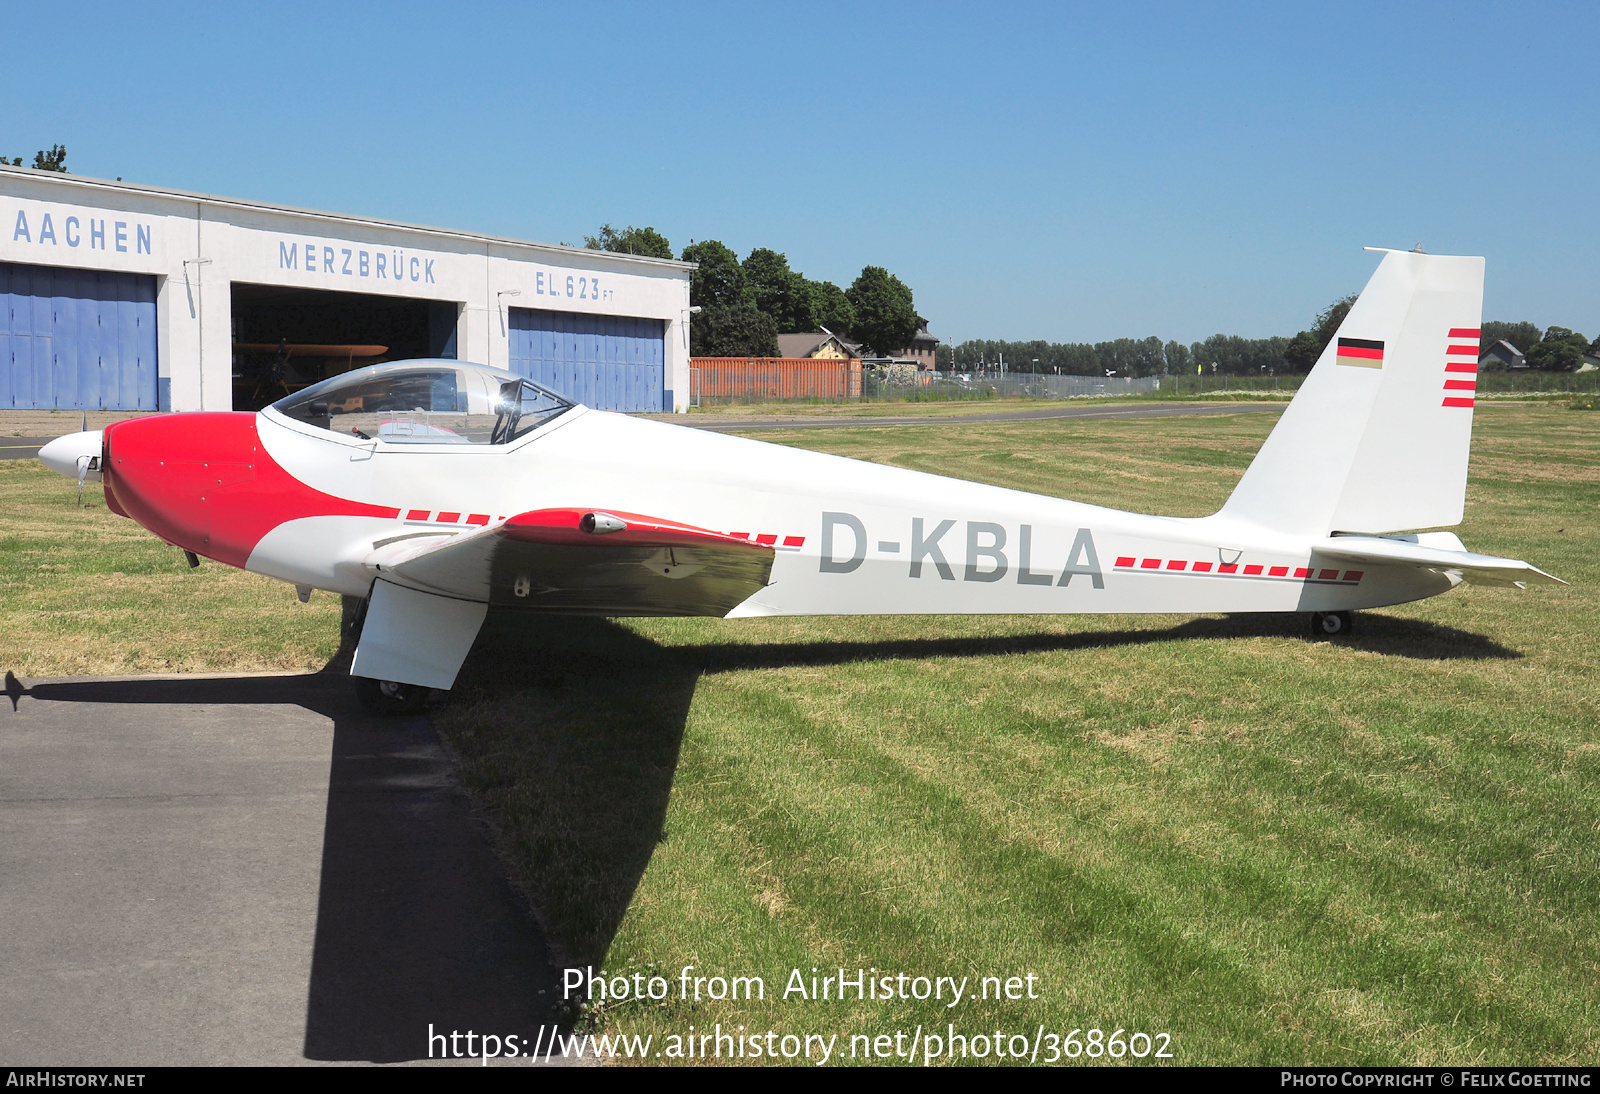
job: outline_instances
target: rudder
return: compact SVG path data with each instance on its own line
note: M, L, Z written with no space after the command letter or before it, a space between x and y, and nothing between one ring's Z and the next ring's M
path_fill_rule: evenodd
M1337 532L1381 533L1459 524L1463 511L1478 353L1484 259L1388 251L1220 514L1281 532L1321 536Z

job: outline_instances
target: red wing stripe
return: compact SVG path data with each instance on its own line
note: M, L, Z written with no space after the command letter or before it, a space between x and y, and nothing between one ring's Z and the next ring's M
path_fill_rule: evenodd
M1210 572L1213 566L1212 562L1195 562L1191 568L1191 572Z
M459 512L440 512L436 519L440 523L454 523L458 521L461 515Z
M427 521L431 514L431 510L410 510L405 518L409 521Z
M1475 401L1471 398L1448 397L1443 399L1442 405L1445 407L1459 407L1472 408Z
M778 536L775 534L761 534L756 537L756 542L763 546L772 546L777 543Z
M1162 560L1153 558L1147 558L1142 561L1141 568L1146 569L1159 569L1161 565Z
M476 525L486 526L490 519L488 514L472 514L467 517L466 523Z
M1309 568L1303 567L1299 567L1294 572L1294 577L1299 578L1306 578L1310 577L1312 572Z
M1446 355L1464 355L1471 356L1475 358L1480 354L1477 345L1452 345L1447 348Z
M1167 563L1166 569L1180 571L1185 569L1187 565L1187 561L1172 560Z
M1336 569L1322 569L1318 574L1318 580L1333 580L1338 579L1340 571Z
M1127 556L1121 556L1116 559L1115 564L1116 567L1134 567L1137 559Z
M1284 566L1274 566L1269 568L1268 572L1268 576L1275 577L1280 577L1287 576L1288 571L1288 567Z
M1451 328L1447 336L1451 338L1470 338L1477 339L1481 337L1481 328Z
M1443 390L1456 390L1475 391L1475 380L1469 380L1447 379L1444 384Z
M1364 575L1364 571L1346 571L1342 580L1349 581L1360 581Z
M1447 365L1445 371L1448 373L1468 373L1475 374L1477 370L1476 364L1465 364L1453 363Z
M801 536L790 535L784 538L783 543L784 547L801 547L804 543L805 537Z
M1237 571L1238 567L1238 563L1225 563L1218 566L1218 573L1224 573L1231 574Z

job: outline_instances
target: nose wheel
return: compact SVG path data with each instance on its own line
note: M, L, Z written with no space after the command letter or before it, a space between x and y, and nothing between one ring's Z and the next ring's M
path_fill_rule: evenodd
M1351 613L1347 611L1315 612L1310 614L1310 624L1312 636L1318 638L1328 638L1348 636L1352 628Z
M433 689L407 683L371 679L363 677L352 677L358 699L369 713L378 716L393 716L417 713L423 708L433 693Z

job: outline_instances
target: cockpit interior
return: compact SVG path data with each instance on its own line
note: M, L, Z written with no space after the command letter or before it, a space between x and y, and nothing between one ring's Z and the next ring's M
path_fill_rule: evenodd
M545 388L503 370L446 359L400 361L369 366L327 379L273 403L271 408L287 417L341 434L399 444L461 444L500 445L512 442L574 407L571 402Z

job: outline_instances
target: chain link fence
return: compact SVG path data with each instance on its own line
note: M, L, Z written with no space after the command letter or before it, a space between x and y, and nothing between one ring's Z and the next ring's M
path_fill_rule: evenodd
M1298 375L1219 375L1199 374L1131 377L919 370L911 364L873 365L854 360L695 358L690 371L690 403L694 406L740 403L783 402L935 401L1029 398L1048 399L1139 395L1178 398L1208 396L1292 397L1305 378ZM1478 395L1600 393L1600 371L1565 373L1495 371L1477 374Z
M893 366L882 371L864 370L862 386L864 396L888 399L963 399L1020 398L1059 399L1080 397L1151 394L1158 389L1158 377L1105 377L1020 373L974 373L897 370Z

